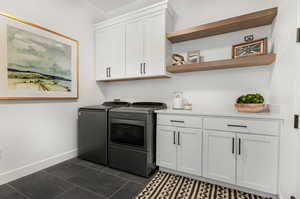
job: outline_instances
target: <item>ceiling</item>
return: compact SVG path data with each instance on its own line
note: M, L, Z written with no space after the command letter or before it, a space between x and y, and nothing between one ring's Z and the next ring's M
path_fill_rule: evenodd
M125 13L134 10L162 1L163 0L87 0L95 7L96 7L99 13L99 21L109 18L117 16Z
M140 0L89 0L93 5L104 12L111 12L113 10L118 9L122 7L135 2Z

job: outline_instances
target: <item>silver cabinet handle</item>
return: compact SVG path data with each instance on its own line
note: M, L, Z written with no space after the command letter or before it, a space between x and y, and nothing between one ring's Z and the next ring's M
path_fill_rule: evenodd
M108 77L108 66L106 69L106 77Z
M170 122L175 123L184 123L184 121L174 120L170 120Z
M140 63L140 74L143 74L143 65L144 64Z
M143 66L143 71L145 75L146 73L146 63L144 63Z
M178 144L180 147L181 143L180 136L180 133L179 130L177 136L178 134Z
M109 77L111 77L111 67L109 67Z
M237 125L227 124L228 127L232 127L243 128L247 128L249 126L243 125Z

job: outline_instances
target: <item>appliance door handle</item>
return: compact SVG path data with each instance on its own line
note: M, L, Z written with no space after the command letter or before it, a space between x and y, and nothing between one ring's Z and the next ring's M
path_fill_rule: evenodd
M232 138L232 154L235 154L235 138Z
M145 122L136 120L119 119L117 119L111 118L113 119L110 120L110 124L116 124L129 125L133 125L138 126L145 127Z
M239 150L238 154L241 155L241 138L239 138Z
M227 127L232 127L243 128L247 128L249 126L243 125L239 125L227 124Z
M184 123L184 121L174 120L170 120L171 123Z

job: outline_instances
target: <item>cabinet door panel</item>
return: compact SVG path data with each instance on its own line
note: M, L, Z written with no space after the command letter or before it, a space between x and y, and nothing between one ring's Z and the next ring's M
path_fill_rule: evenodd
M174 133L176 129L172 127L168 127L158 126L157 129L157 165L167 168L175 170L177 169L176 163L177 165L177 145L173 144L175 140Z
M142 25L140 21L137 21L126 25L126 76L130 77L134 77L141 76L142 72L141 65L143 61L143 50L142 43L143 45L142 38Z
M109 61L108 60L110 55L109 54L110 51L106 50L109 49L109 45L108 40L107 41L108 36L107 32L103 31L101 32L97 32L96 35L96 80L103 80L108 78L107 73L107 69Z
M97 33L96 34L96 79L99 80L118 78L124 77L125 71L124 63L125 33L124 26L118 26L109 28Z
M178 145L178 152L177 167L178 171L184 172L195 175L200 176L202 175L202 130L200 129L179 128L178 130L179 134Z
M277 194L277 182L278 160L278 137L267 136L245 135L238 135L238 139L241 143L241 150L237 157L237 183L238 185L266 192Z
M236 136L234 133L226 132L208 131L204 131L204 140L203 144L204 146L203 151L204 149L203 156L203 176L209 178L229 183L235 184L236 161L236 157L235 152L236 152L235 145L234 141Z
M125 68L124 64L125 58L124 60L125 38L125 27L122 25L108 29L108 35L107 39L108 45L107 49L109 52L109 62L108 64L110 68L110 78L123 78L125 74Z
M145 75L150 76L156 75L160 75L164 74L165 70L165 24L164 15L158 15L150 18L145 19L143 23L143 37L144 61L146 65L145 66Z

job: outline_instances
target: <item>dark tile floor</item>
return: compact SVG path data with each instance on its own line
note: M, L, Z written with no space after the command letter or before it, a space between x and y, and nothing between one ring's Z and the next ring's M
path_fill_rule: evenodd
M99 165L77 159L72 159L44 170L22 178L7 184L0 186L0 199L111 199L133 199L144 187L148 183L150 179L148 179Z

